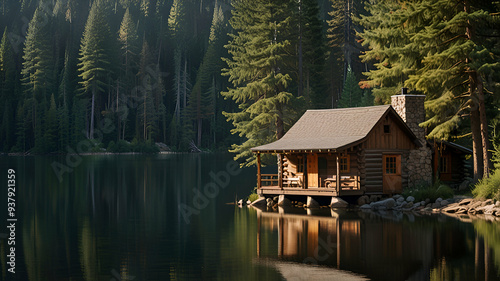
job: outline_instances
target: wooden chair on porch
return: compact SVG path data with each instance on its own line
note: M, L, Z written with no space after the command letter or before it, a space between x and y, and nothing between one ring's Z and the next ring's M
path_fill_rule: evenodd
M301 176L298 176L292 175L292 177L287 177L283 179L283 183L284 183L286 187L293 187L302 188L303 186L303 180Z

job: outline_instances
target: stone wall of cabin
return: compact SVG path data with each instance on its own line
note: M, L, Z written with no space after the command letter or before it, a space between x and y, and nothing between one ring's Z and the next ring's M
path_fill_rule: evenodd
M425 129L419 126L419 124L425 121L425 111L424 107L425 95L396 95L391 97L391 105L417 137L422 146L420 148L411 150L408 156L405 168L408 172L408 187L412 188L420 184L430 184L432 181L432 151L426 144L425 133Z

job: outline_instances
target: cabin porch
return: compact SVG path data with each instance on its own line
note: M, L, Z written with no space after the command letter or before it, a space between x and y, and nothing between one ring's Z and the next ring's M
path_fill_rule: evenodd
M364 194L364 188L361 187L361 179L359 171L357 167L357 155L356 151L351 149L340 153L336 152L320 153L284 153L278 154L278 174L261 174L261 168L260 153L257 153L257 193L264 196L287 195L322 196L339 196L360 195Z

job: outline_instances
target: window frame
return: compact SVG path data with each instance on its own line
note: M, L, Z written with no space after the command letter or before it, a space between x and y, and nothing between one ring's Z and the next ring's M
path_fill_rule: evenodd
M346 155L340 155L339 158L339 169L340 173L350 173L350 155L348 154ZM345 167L345 169L341 169L343 168L344 165ZM345 163L341 163L344 161L345 161Z

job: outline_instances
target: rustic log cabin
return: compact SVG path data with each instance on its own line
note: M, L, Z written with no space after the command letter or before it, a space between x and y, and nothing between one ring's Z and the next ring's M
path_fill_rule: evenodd
M314 110L308 110L282 138L272 143L253 148L252 151L257 154L257 182L258 194L262 196L289 195L322 196L341 196L371 194L388 194L401 193L403 188L432 183L433 173L441 169L441 177L451 180L453 159L433 156L438 151L436 143L428 143L425 138L425 130L417 125L425 120L424 102L425 95L408 95L403 88L403 93L392 97L392 105L387 105L353 108ZM261 174L261 154L277 154L278 174ZM458 148L440 142L441 151L453 152ZM443 160L448 163L450 178L443 172ZM457 158L468 152L465 148Z

